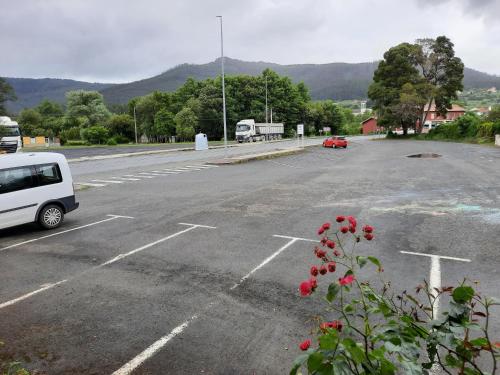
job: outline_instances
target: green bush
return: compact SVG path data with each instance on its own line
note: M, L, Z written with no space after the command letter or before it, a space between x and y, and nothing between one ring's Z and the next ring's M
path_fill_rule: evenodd
M495 122L493 126L493 132L495 135L500 134L500 121L496 122Z
M494 134L494 123L490 122L485 122L480 124L477 130L477 137L486 138L493 138Z
M111 137L113 138L109 138L106 143L106 144L110 146L114 146L118 144L115 138Z
M82 146L86 145L86 142L82 140L69 140L65 142L66 147L67 146Z
M456 122L449 123L443 124L437 127L429 132L428 137L432 139L459 139L462 135L459 126Z
M477 130L481 123L481 119L477 115L473 113L468 113L463 116L456 119L453 123L457 125L459 129L461 136L470 137L476 136Z
M109 135L108 131L105 127L97 125L87 128L81 130L81 135L82 139L91 144L101 144L105 143Z

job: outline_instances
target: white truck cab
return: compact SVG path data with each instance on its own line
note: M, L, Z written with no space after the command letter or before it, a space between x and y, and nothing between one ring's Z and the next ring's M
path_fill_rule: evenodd
M284 131L284 125L281 123L255 123L255 119L246 119L239 121L236 125L236 134L235 132L236 139L239 143L246 142L251 142L276 139L281 139L283 135Z
M44 229L53 229L61 225L65 214L76 209L80 204L76 202L72 178L68 164L64 155L56 153L18 153L16 154L0 154L0 229L37 221Z
M12 121L9 117L5 116L0 116L0 153L13 153L21 151L22 147L22 141L20 129L18 124L16 121Z

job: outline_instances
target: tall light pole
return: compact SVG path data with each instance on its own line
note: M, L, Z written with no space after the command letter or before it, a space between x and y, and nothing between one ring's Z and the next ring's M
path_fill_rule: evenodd
M136 109L135 104L133 110L134 116L134 120L135 136L135 141L136 145L138 143L137 128L136 113Z
M223 113L224 135L224 145L225 155L227 158L227 134L226 113L225 90L224 64L224 60L223 39L223 27L222 16L215 16L220 19L220 25L221 47L221 63L222 81L222 85L223 107Z

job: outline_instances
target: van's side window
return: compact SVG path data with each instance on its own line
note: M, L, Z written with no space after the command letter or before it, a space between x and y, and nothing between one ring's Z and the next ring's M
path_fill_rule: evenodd
M34 187L34 180L32 174L32 168L28 166L26 167L12 168L8 169L0 170L0 194L2 194L20 190L27 189Z
M61 175L60 170L57 164L50 164L48 165L37 165L36 168L39 186L41 186L58 183L62 182L62 178Z

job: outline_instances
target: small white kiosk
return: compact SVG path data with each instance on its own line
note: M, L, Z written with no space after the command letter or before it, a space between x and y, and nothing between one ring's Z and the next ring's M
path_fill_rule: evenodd
M208 140L206 134L200 133L195 135L195 150L198 151L203 150L207 150L208 148Z

